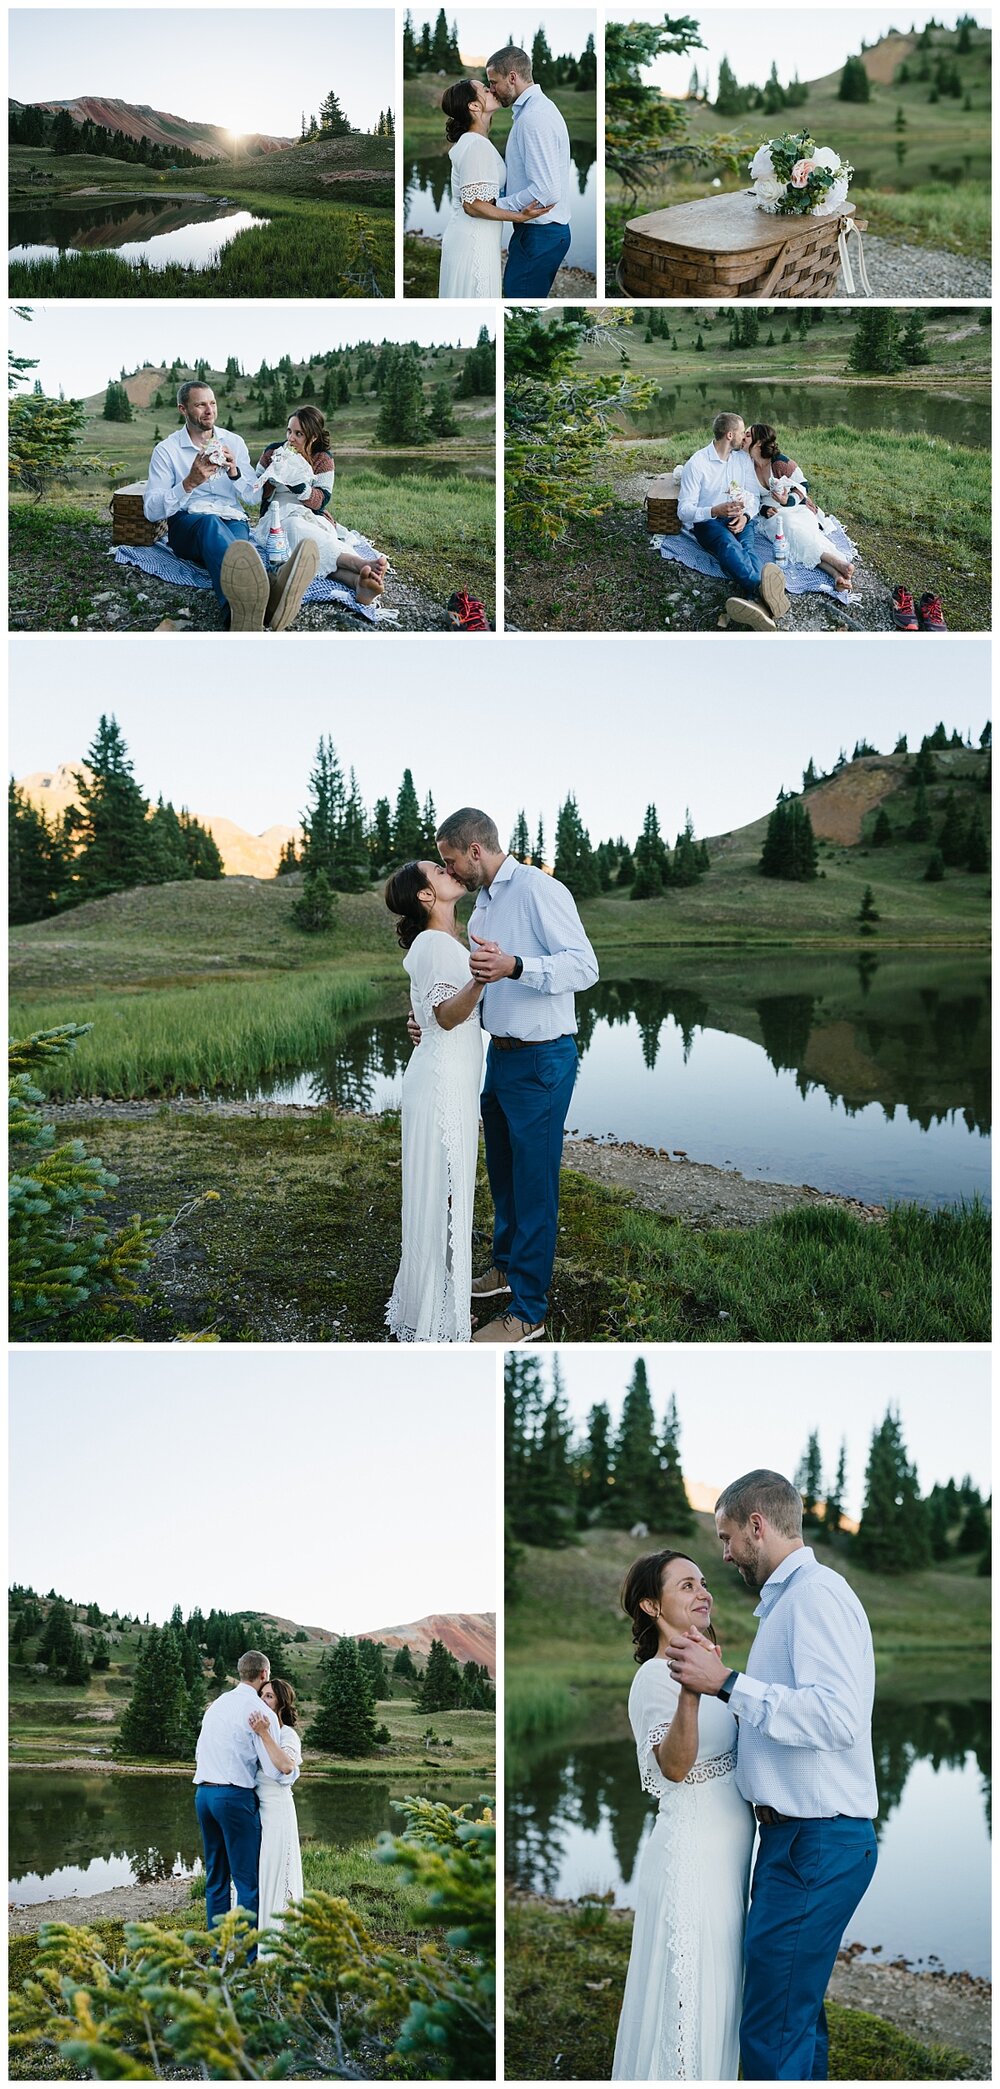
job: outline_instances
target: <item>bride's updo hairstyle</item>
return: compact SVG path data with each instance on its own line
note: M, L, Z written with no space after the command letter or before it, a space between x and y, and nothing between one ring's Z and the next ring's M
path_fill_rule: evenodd
M750 430L751 444L760 446L762 458L766 461L772 461L779 453L779 444L776 430L768 424L752 424Z
M389 877L384 888L384 898L388 909L396 918L397 941L406 951L427 926L427 910L420 898L420 894L427 889L428 881L420 863L415 860L404 864Z
M675 1559L690 1560L690 1555L676 1550L665 1549L637 1559L625 1575L620 1594L621 1607L631 1620L634 1661L641 1664L657 1655L659 1648L658 1621L640 1607L644 1600L660 1604L664 1570ZM714 1641L716 1636L710 1623L706 1635Z
M463 80L447 88L442 95L441 107L446 119L446 136L449 144L454 144L471 128L472 118L471 112L478 99L478 87L474 81Z
M271 1677L271 1687L277 1699L276 1714L280 1725L294 1729L297 1725L296 1693L291 1683L284 1679Z

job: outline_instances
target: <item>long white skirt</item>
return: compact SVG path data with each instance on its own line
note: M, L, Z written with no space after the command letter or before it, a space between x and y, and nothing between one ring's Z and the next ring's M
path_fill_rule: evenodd
M261 1820L261 1844L259 1864L259 1901L258 1928L263 1932L279 1923L289 1903L303 1896L303 1878L297 1821L292 1787L281 1785L269 1779L261 1779L257 1786ZM267 1940L262 1936L258 1956L267 1956Z
M753 1812L736 1789L735 1770L676 1785L662 1805L641 1859L632 1946L611 2078L629 2081L737 2081L739 2068L739 2028L742 2002L743 1944L751 1856L755 1832Z
M443 235L439 283L439 298L500 298L502 294L502 246L503 220L471 218L460 206L453 206L452 214L446 223Z
M478 1022L468 1021L447 1032L429 1027L408 1063L402 1088L402 1257L386 1316L387 1328L401 1342L467 1342L471 1335L472 1230L479 1131L479 1096L482 1068L482 1033Z

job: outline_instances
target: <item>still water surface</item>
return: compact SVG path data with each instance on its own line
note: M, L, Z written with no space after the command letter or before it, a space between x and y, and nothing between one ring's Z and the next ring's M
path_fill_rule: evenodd
M915 1962L988 1976L990 1966L990 1709L985 1693L980 1702L876 1703L874 1732L876 1772L880 1801L878 1862L873 1882L851 1921L843 1941L860 1943L886 1961L899 1955ZM639 1859L656 1818L650 1799L641 1791L632 1739L581 1741L573 1737L535 1750L517 1750L508 1774L508 1870L517 1885L566 1900L613 1891L616 1906L635 1907Z
M204 204L137 199L127 202L60 208L50 205L10 212L8 261L35 261L66 253L111 251L124 261L161 268L169 264L211 267L222 249L241 231L262 227L270 220L224 202Z
M747 421L768 421L784 435L842 424L860 433L919 434L978 449L991 445L991 411L989 391L963 390L960 381L946 391L924 389L919 384L854 386L835 382L790 382L781 379L747 380L740 373L725 383ZM718 404L719 377L712 384L694 380L664 385L648 408L621 421L630 435L645 438L669 435L674 429L704 422L706 433ZM796 457L808 475L808 454Z

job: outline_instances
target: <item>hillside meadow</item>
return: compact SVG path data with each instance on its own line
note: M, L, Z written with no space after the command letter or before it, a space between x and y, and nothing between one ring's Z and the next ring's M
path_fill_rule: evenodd
M637 200L623 196L619 183L609 174L607 189L607 258L610 271L619 257L625 221L650 211L714 192L747 188L745 164L761 142L783 131L807 128L818 144L832 146L855 167L850 197L872 235L990 260L991 32L983 26L972 30L968 52L959 51L956 31L934 28L926 52L913 35L890 33L863 55L872 88L868 102L846 102L838 97L842 68L809 83L805 102L769 115L760 109L729 116L702 102L681 103L690 141L711 148L714 139L724 137L736 149L736 169L724 151L702 168L654 169ZM962 92L932 98L934 67L941 56L957 68ZM763 49L757 71L762 83L774 56L783 85L788 77L779 52ZM857 44L845 18L845 59Z

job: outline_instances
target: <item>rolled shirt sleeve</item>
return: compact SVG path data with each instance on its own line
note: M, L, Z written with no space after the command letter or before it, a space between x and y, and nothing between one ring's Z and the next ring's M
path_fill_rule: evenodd
M810 1591L810 1602L795 1606L790 1619L790 1648L795 1685L773 1683L741 1673L728 1702L740 1722L752 1726L776 1745L838 1752L852 1748L863 1734L868 1716L864 1695L864 1648L848 1614L838 1607L835 1611Z
M255 1729L250 1728L261 1772L267 1777L277 1782L288 1783L292 1781L292 1774L280 1772L269 1756L262 1737ZM268 1713L269 1729L273 1740L280 1746L280 1728L275 1714L270 1707L261 1706Z
M691 531L695 523L705 522L711 519L712 503L703 479L700 453L696 453L683 467L678 498L678 517L684 527Z
M151 457L143 503L145 516L152 521L164 521L186 508L191 496L185 489L169 444L164 441L156 446Z

